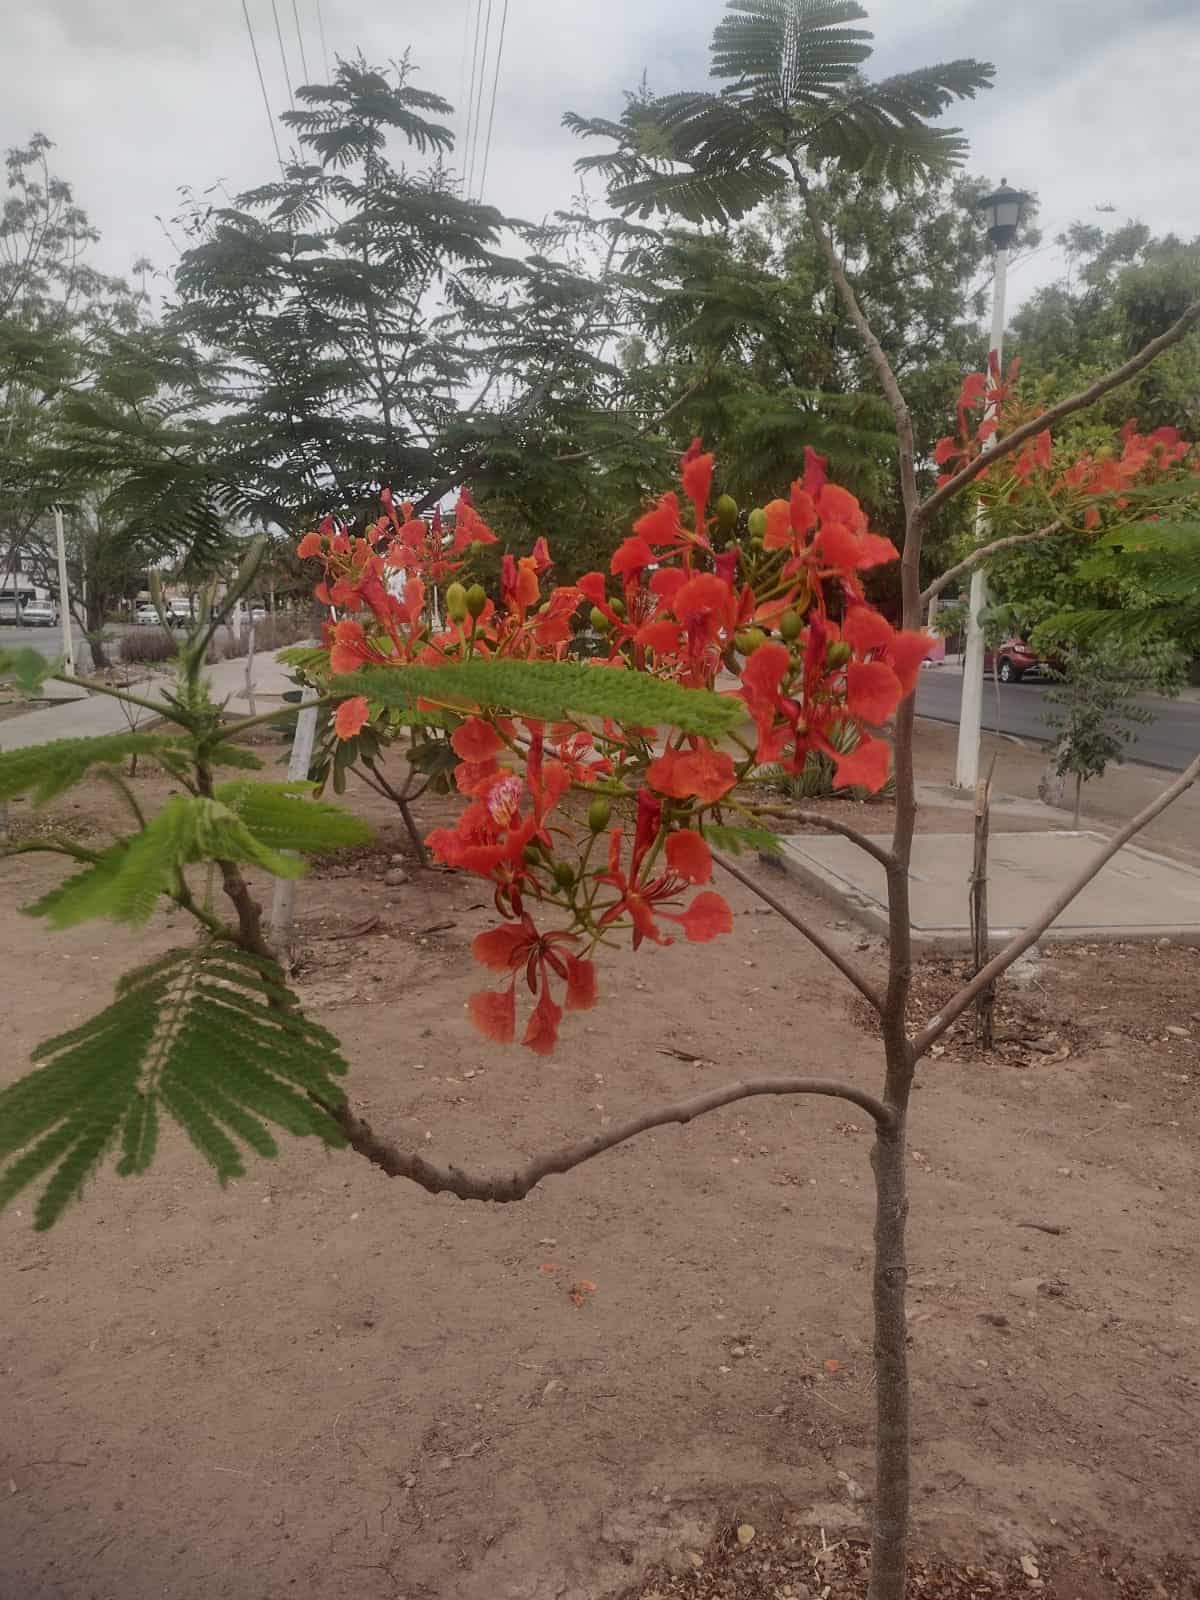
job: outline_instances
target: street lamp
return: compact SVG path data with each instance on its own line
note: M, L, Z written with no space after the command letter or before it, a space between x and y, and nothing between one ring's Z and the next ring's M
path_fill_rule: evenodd
M982 564L972 571L969 598L955 777L956 787L973 790L978 780L984 680L984 637L979 618L987 603L986 573ZM986 219L988 236L994 248L993 303L988 367L999 370L1005 321L1005 293L1009 249L1016 236L1024 207L1031 196L1009 187L1004 179L999 189L979 201L979 209ZM983 542L988 528L981 501L977 506L975 522L976 542ZM983 443L984 452L996 442L994 432ZM985 420L991 420L993 406L985 411Z

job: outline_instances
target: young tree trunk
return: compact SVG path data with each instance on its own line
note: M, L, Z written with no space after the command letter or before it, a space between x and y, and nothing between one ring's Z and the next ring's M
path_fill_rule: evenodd
M910 1500L910 1400L907 1364L906 1289L906 1226L907 1218L905 1117L901 1112L892 1128L878 1127L872 1157L876 1194L873 1293L876 1423L874 1504L868 1600L902 1600L905 1592L907 1535Z
M1082 777L1076 773L1075 784L1073 822L1073 829L1078 830L1080 822Z

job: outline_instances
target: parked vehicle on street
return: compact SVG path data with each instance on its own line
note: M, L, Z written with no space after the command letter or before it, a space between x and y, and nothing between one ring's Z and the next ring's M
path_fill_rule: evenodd
M1054 658L1039 654L1018 636L1011 636L993 649L986 650L984 656L984 671L989 674L994 671L1002 683L1019 683L1026 677L1047 677L1052 675L1056 667Z
M58 624L59 618L57 604L52 600L35 599L26 602L21 612L20 620L22 625L37 627L53 627Z
M22 608L17 599L10 595L6 597L0 597L0 624L7 623L20 623Z
M161 620L157 609L153 604L143 603L138 606L135 612L134 619L135 624L141 626L153 626L160 625Z

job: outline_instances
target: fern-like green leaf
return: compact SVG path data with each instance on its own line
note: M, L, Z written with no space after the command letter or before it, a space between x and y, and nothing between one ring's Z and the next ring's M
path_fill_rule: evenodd
M331 686L335 694L362 695L386 705L408 705L420 698L463 708L475 707L500 709L549 721L581 716L610 717L622 723L643 726L663 724L705 737L720 738L746 717L742 702L701 689L690 689L640 673L570 662L530 662L477 659L445 667L410 666L368 669L353 675L335 678Z
M214 796L239 818L257 839L273 849L319 852L367 843L374 833L368 824L344 809L312 798L315 785L305 782L273 784L239 780L218 786Z
M766 829L748 826L737 826L707 823L703 829L704 837L712 847L738 854L745 850L761 851L774 855L782 854L783 842L778 835Z
M97 1016L37 1048L34 1070L0 1091L0 1207L46 1173L51 1174L34 1212L39 1230L55 1223L114 1145L119 1147L118 1174L144 1173L153 1160L161 1111L176 1120L222 1181L244 1171L243 1146L267 1157L277 1153L270 1125L335 1146L345 1143L340 1129L323 1107L339 1105L344 1097L336 1079L347 1071L336 1042L328 1031L304 1016L277 966L224 944L173 951L121 979L114 1002Z
M27 794L35 805L43 805L78 782L95 766L117 764L130 755L155 755L172 743L167 736L134 731L81 739L65 739L0 753L0 801Z
M29 647L23 647L13 650L0 650L0 678L12 677L26 694L36 694L43 684L57 669L58 663Z

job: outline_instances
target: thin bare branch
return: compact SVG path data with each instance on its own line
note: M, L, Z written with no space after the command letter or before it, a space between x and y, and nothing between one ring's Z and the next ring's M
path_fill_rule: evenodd
M925 587L920 596L921 602L925 605L954 581L1003 550L1037 542L1050 538L1065 527L1065 519L1060 518L1033 532L1002 537L974 549L969 555Z
M827 940L748 874L719 852L713 852L713 860L728 873L748 888L818 949L863 996L876 1011L882 1014L884 1009L883 998L853 964Z
M889 850L850 825L816 811L781 807L769 807L753 804L754 817L777 818L785 821L810 824L845 837L879 862L886 870L893 864L894 858Z
M1119 850L1200 778L1200 758L1199 754L1179 777L1121 828L1034 920L981 969L911 1041L915 1057L920 1057L970 1005L976 996L1032 946Z
M319 1103L344 1131L352 1148L390 1177L406 1177L432 1193L450 1193L461 1199L510 1203L522 1200L549 1175L563 1174L650 1129L673 1124L686 1124L704 1114L750 1097L806 1094L844 1099L868 1113L882 1128L890 1128L895 1118L883 1102L853 1086L827 1080L792 1077L777 1077L742 1080L636 1116L623 1123L530 1161L512 1172L492 1175L470 1174L454 1166L438 1167L415 1152L405 1151L376 1135L367 1123L347 1107Z
M1005 436L995 439L990 450L982 453L960 470L921 504L918 513L919 521L926 522L938 508L958 494L982 472L1041 432L1067 417L1086 408L1114 389L1123 385L1152 363L1164 351L1182 340L1200 321L1200 301L1195 301L1170 328L1150 342L1130 360L1083 390L1050 407L1040 415L1018 426Z
M798 160L791 157L794 178L802 193L811 230L825 259L836 289L875 369L885 396L894 416L899 447L901 484L906 517L911 517L919 503L915 472L915 445L910 411L894 371L861 306L839 258L832 238L826 228Z

